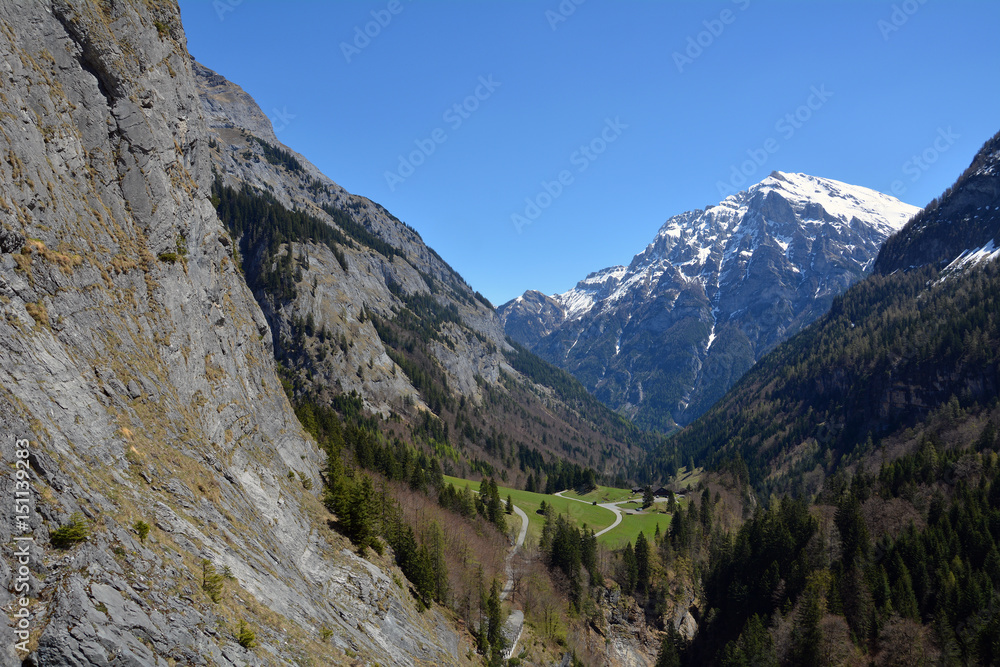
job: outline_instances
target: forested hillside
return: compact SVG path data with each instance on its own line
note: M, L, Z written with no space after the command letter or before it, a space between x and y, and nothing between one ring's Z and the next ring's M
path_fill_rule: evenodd
M1000 468L998 464L1000 409L1000 271L989 252L966 253L991 242L997 198L996 137L988 142L958 183L886 244L873 275L835 299L829 313L763 359L709 413L675 436L650 461L646 475L668 473L689 456L714 468L747 492L746 521L738 531L714 535L703 575L705 613L693 643L668 636L661 651L661 664L777 665L876 664L994 664L1000 657ZM967 215L972 201L982 213Z

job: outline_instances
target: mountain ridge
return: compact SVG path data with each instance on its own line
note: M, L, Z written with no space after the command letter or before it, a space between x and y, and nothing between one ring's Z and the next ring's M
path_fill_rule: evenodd
M990 243L1000 241L1000 188L995 177L1000 170L1000 132L984 143L962 175L939 197L934 199L923 212L908 223L905 232L891 239L881 249L873 270L883 275L928 264L942 265L955 260L963 251L973 251Z
M827 472L878 455L880 440L904 439L901 433L941 411L981 410L1000 389L997 361L993 352L997 338L995 295L999 272L991 246L997 220L993 211L1000 203L1000 172L993 168L998 157L996 136L985 144L956 183L887 241L871 275L834 300L830 312L770 353L701 418L672 438L672 445L718 462L737 453L748 462L753 480L770 488L788 492L787 481L814 468ZM986 246L970 253L969 249L986 239ZM821 483L822 475L816 475L809 484ZM767 395L767 407L761 406L761 395Z
M775 172L761 182L712 206L673 216L659 228L653 240L626 265L594 271L567 292L550 296L530 291L497 308L509 335L548 360L574 373L600 399L646 426L670 430L676 420L685 424L703 411L769 349L826 310L833 298L869 270L881 242L919 210L878 192L828 179Z

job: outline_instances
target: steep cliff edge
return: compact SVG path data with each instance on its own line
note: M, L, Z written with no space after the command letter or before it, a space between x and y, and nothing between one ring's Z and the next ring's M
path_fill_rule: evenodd
M0 522L0 540L29 537L30 592L16 595L19 563L8 545L0 567L0 603L8 612L0 637L5 664L16 664L20 597L27 597L27 645L36 664L280 664L347 661L349 655L396 664L462 662L461 637L438 611L418 615L410 597L386 572L346 551L347 542L327 528L317 494L321 454L302 433L274 371L270 327L232 261L232 242L208 200L212 179L208 133L176 5L139 2L3 2L0 6L0 134L3 138L0 185L0 451L9 466L27 439L31 467L25 523ZM66 550L53 548L51 536L77 512L89 526L90 537ZM217 604L206 592L203 559L233 574ZM13 472L2 495L5 517L16 516ZM241 627L256 632L253 651L236 642ZM138 521L153 526L148 539L139 540Z
M374 201L347 192L305 158L280 142L254 100L236 84L198 63L192 63L210 133L209 152L218 177L214 190L222 219L230 226L239 262L273 334L275 354L297 399L326 404L355 391L367 410L402 426L397 430L417 448L439 453L446 473L461 476L496 473L513 486L523 487L529 475L541 480L566 460L612 479L641 457L647 437L595 400L572 378L512 345L507 339L495 309L409 227ZM412 433L415 423L423 434Z

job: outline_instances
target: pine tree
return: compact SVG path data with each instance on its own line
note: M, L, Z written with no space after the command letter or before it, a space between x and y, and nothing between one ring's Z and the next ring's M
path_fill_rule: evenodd
M713 511L711 496L708 488L704 488L699 505L700 512L699 515L700 522L704 530L704 534L707 535L711 532Z
M622 580L620 583L622 591L625 595L630 595L634 592L637 582L637 566L634 549L630 541L622 551Z
M636 587L639 592L646 592L650 579L650 549L647 540L641 530L637 537L634 549L636 568Z
M374 496L374 488L371 478L365 474L361 474L360 479L355 484L349 500L347 526L348 536L351 541L363 551L376 539L375 520L369 503Z
M447 599L449 588L447 568L445 557L445 540L443 531L437 521L432 521L425 535L425 541L428 553L433 594L433 598L441 603L445 603Z
M747 622L737 640L727 644L723 656L722 663L723 667L777 667L778 663L771 636L759 615L754 614Z
M506 647L506 641L502 631L505 620L503 616L500 595L500 587L497 579L493 579L489 596L486 603L486 621L487 625L486 636L487 643L490 648L490 655L493 660L502 656Z
M860 504L856 496L850 494L841 501L835 514L835 522L841 537L841 559L845 570L849 570L857 561L866 559L871 547L869 535L860 511Z
M900 560L901 574L898 575L892 586L892 606L896 613L903 617L919 622L920 616L917 601L913 590L911 578L909 572Z
M668 623L667 631L662 640L655 667L681 667L681 654L680 647L682 644L682 639L672 623Z
M202 559L202 589L209 597L213 602L218 603L221 597L223 591L225 578L222 574L218 573L212 562L208 559Z
M814 591L806 594L801 607L796 617L792 635L792 642L793 664L803 667L810 667L822 665L820 648L822 637L820 622L824 613L823 602L818 594Z

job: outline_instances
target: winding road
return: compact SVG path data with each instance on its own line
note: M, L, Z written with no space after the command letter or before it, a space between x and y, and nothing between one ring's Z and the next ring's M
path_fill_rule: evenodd
M505 600L512 592L514 583L513 572L513 559L517 551L522 547L526 537L528 526L528 515L520 508L513 504L513 509L521 521L521 526L515 543L505 558L506 581L501 596L501 600ZM504 657L508 660L513 656L523 629L524 617L522 610L514 609L508 617L504 629L504 634L509 642L509 648Z
M611 511L615 514L615 521L609 526L595 533L595 536L600 536L610 531L619 525L623 519L623 513L616 505L628 502L632 502L631 499L614 503L598 503L597 505ZM567 491L561 491L553 494L561 498L575 501L587 504L592 504L594 503L574 498L568 497L561 495Z
M505 558L505 572L507 578L501 596L501 600L505 600L511 592L513 588L513 568L512 561L515 554L525 541L528 527L528 518L526 513L520 508L515 505L513 509L521 520L521 527L514 545Z

